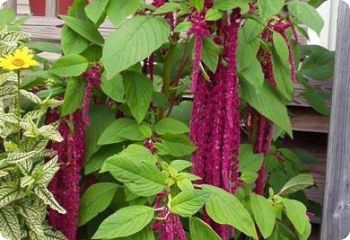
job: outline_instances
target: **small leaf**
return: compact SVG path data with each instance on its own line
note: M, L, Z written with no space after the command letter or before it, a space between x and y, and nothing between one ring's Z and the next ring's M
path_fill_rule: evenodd
M284 4L284 0L276 0L272 1L268 0L258 0L258 5L260 12L260 14L265 21L269 19L273 16L277 14L281 11Z
M49 71L51 73L61 77L75 77L79 76L87 69L88 65L88 60L83 57L79 55L70 55L64 56L54 63Z
M127 72L123 74L124 82L125 94L126 102L129 107L132 114L137 122L141 123L145 117L149 108L149 105L152 99L153 87L151 81L144 75L140 73L136 72Z
M191 23L187 21L184 21L178 24L177 25L174 30L174 32L187 32L192 26L192 24Z
M61 41L63 53L66 55L73 54L79 54L81 53L89 47L90 42L84 38L67 26L64 26L61 32Z
M71 78L73 79L68 79L65 93L64 98L64 102L62 106L61 113L62 116L66 116L73 113L77 110L81 108L82 103L84 94L85 92L86 82L84 82L80 79L75 79Z
M101 183L97 183L89 187L84 194L81 199L79 214L79 227L85 224L98 215L99 213L103 211L109 206L113 199L115 193L118 187L118 185L114 183L103 182Z
M187 168L188 168L192 166L192 163L190 161L182 160L175 160L170 163L170 166L174 168L179 172L185 170Z
M241 12L241 14L245 14L249 9L249 0L234 0L236 1L228 0L215 0L214 3L214 8L217 9L224 11L231 10L235 8L240 8Z
M0 188L0 208L1 208L8 205L13 202L22 198L26 196L24 192L20 191L20 190L16 184L12 183L5 184L4 182Z
M276 221L276 216L271 202L263 197L255 194L251 192L250 199L250 206L252 210L255 220L258 226L260 231L265 239L266 239L272 234Z
M159 151L159 155L171 155L177 157L182 157L188 155L189 155L196 150L196 148L187 135L163 135L160 143L156 143L157 148L158 147Z
M212 194L206 204L206 210L209 216L216 222L222 224L230 225L247 235L255 239L259 239L258 238L254 223L249 213L237 198L231 194L219 188L207 185L203 185L203 189L208 191Z
M101 87L104 93L115 101L123 103L124 101L124 90L123 79L121 75L119 75L119 74L112 78L108 79L105 73L102 76L102 83Z
M100 21L102 17L105 13L106 8L110 0L95 0L89 4L85 7L85 12L87 16L90 20L96 24Z
M180 9L181 5L181 4L173 2L168 2L170 3L166 3L160 7L156 9L156 10L152 13L156 15L158 14L162 14L170 12L174 12Z
M14 240L21 239L20 233L21 233L19 222L14 208L9 206L5 207L0 208L0 236L4 237L5 239Z
M219 54L221 53L222 49L222 47L216 44L212 39L208 38L204 38L203 41L202 60L207 67L213 72L215 72L216 71L219 60Z
M189 131L189 128L183 123L177 120L170 118L163 118L162 120L158 122L155 126L155 130L157 134L161 135L172 134L174 135L186 133Z
M139 0L111 0L108 6L107 10L107 14L110 21L117 27L119 27L122 22L129 16L133 15L142 5L141 5Z
M183 217L189 217L193 215L201 209L204 205L210 194L207 192L199 190L193 190L191 191L187 191L181 192L172 199L170 203L170 211L171 211Z
M313 185L314 183L312 175L308 174L302 174L298 175L289 180L282 188L279 193L279 195L286 195L297 192L298 191L304 189Z
M223 14L222 12L216 9L212 9L214 8L210 9L209 9L206 14L205 19L208 21L216 21L222 18Z
M221 239L213 229L207 224L200 219L196 218L197 217L194 217L190 218L190 231L191 239L194 240L219 240Z
M104 39L103 38L97 29L92 23L88 21L84 21L74 17L70 16L61 16L62 18L69 27L81 36L93 43L99 45L103 44L104 43Z
M145 206L129 206L131 207L126 207L119 210L115 213L104 220L99 227L97 231L91 239L108 239L122 237L126 237L134 234L140 231L144 228L151 222L154 215L154 211L153 208Z
M305 2L295 0L288 3L288 9L291 15L293 15L298 21L314 30L316 33L320 34L321 31L324 25L324 22L322 18L315 8Z
M62 208L59 204L55 199L52 193L47 189L43 187L35 187L34 190L35 194L46 204L48 205L53 209L62 214L66 214L66 210Z
M243 27L244 36L247 43L251 43L253 40L257 39L262 32L264 28L264 25L260 22L259 22L254 19L247 19Z
M191 4L192 3L194 5L198 12L201 12L204 6L204 0L189 0Z

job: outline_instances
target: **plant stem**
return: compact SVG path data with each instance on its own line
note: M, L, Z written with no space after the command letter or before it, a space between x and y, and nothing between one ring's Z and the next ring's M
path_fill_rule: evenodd
M18 70L17 73L17 97L16 101L17 109L18 127L19 127L18 137L19 141L21 137L20 126L21 112L20 99L20 95L21 83L20 79L21 77L20 70Z

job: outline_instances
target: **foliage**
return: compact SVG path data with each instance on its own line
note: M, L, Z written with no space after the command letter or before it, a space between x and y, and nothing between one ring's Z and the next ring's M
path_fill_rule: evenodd
M65 210L59 205L47 188L50 182L59 168L57 156L47 148L49 141L61 141L63 137L56 131L57 123L45 124L44 117L48 109L57 107L63 102L48 97L43 99L21 87L23 83L22 72L18 70L14 72L0 70L0 144L0 234L9 240L28 239L66 239L63 235L51 229L46 221L47 206L63 214ZM20 31L9 30L5 27L0 29L0 56L3 57L26 45L28 36ZM7 10L2 10L0 14L7 14Z

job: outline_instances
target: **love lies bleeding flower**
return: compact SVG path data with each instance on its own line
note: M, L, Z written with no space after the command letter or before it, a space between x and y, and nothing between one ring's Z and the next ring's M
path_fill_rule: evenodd
M6 70L11 71L15 70L26 69L34 66L38 66L38 62L33 59L34 55L32 54L31 53L28 47L25 47L15 50L14 54L10 54L6 55L1 58L0 59L0 67Z

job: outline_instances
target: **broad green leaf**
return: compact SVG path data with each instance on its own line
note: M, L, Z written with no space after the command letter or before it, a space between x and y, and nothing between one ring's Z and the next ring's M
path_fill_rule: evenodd
M240 8L241 10L241 14L245 14L249 9L249 0L234 0L236 1L228 0L214 0L214 8L217 9L225 11L234 9L235 8Z
M129 16L134 14L142 5L141 6L140 0L111 0L108 6L107 10L107 14L110 21L117 27L119 27L122 22Z
M201 209L204 205L210 195L208 192L200 190L193 190L191 191L185 191L181 192L173 198L170 202L170 211L171 211L183 217L189 217L193 215Z
M192 165L190 161L182 160L173 160L175 161L171 161L170 166L174 168L179 172L184 170L192 166Z
M280 195L286 195L297 192L298 191L304 189L313 185L314 183L312 175L308 174L301 174L294 177L287 182L280 191L279 194Z
M159 151L159 155L171 155L177 157L182 157L190 154L195 151L196 148L187 135L163 135L160 143L156 143L157 148L158 147Z
M263 159L263 155L261 154L254 154L252 145L248 144L242 144L241 146L240 144L239 157L239 170L241 173L240 179L243 180L246 184L250 184L254 182L256 180L257 174L257 173L261 167Z
M254 223L249 213L238 199L233 195L219 188L207 185L203 185L203 189L211 193L210 197L206 204L206 211L211 218L216 222L222 224L230 225L247 235L255 239L259 239L258 238Z
M252 87L255 89L256 93L260 93L259 92L263 86L265 78L261 64L258 59L254 58L252 62L243 70L239 73L240 77Z
M75 55L70 55L64 56L55 62L49 70L49 72L58 76L63 77L76 77L81 75L88 67L88 60L83 57L79 55L73 54Z
M162 6L156 9L153 13L154 14L162 14L170 12L174 12L178 10L179 9L180 9L181 4L174 2L168 2L170 3L166 3Z
M85 93L86 81L82 81L82 79L72 79L74 78L67 80L67 85L64 97L64 102L62 106L61 113L62 116L66 116L73 113L80 108L81 108L82 103L84 94Z
M119 210L104 220L99 227L97 231L91 239L108 239L122 237L126 237L134 234L140 231L148 225L152 221L154 214L153 208L145 206L129 206L131 207L126 207Z
M115 119L115 112L110 109L110 108L103 106L93 106L92 108L91 106L89 113L90 121L90 125L86 129L85 152L85 162L89 162L91 156L99 150L101 146L97 144L100 137L104 131ZM103 116L102 118L100 117Z
M144 75L140 73L136 72L125 72L123 75L126 102L129 107L131 112L133 116L140 124L145 117L149 108L149 105L152 99L153 89L152 82Z
M99 146L100 145L105 145L109 144L122 142L126 140L140 141L145 139L145 137L142 132L140 128L140 126L135 120L131 119L124 118L120 118L111 123L103 132L100 137L98 141Z
M277 14L281 11L284 4L284 0L276 0L272 1L268 0L258 0L258 5L260 12L260 14L265 21Z
M79 227L85 224L95 217L101 212L105 210L111 203L118 187L116 183L103 182L101 183L97 183L89 187L83 195L81 199L80 205L79 216Z
M208 21L216 21L222 18L223 14L222 12L216 9L212 8L208 10L205 16L205 19Z
M243 29L239 29L238 39L237 60L237 69L239 73L240 73L251 65L255 58L256 60L257 58L257 53L259 49L260 45L260 43L258 39L255 40L250 43L247 42L245 38Z
M298 239L292 231L285 225L279 222L277 222L275 226L275 228L272 234L268 239L269 240L298 240Z
M264 28L264 25L260 22L254 19L249 19L245 20L245 23L242 28L244 33L245 39L247 43L251 43L253 40L257 39L262 32Z
M10 206L8 206L0 208L0 236L10 240L14 240L21 239L21 231L19 223L16 212L14 208Z
M141 231L133 235L126 237L114 239L115 240L156 240L156 239L155 235L150 226L147 226Z
M273 41L274 45L273 46L282 63L289 67L290 64L288 59L289 55L289 51L287 42L286 41L282 35L278 32L273 32Z
M174 135L186 133L189 131L189 128L183 123L177 120L170 118L164 118L158 122L155 126L155 130L157 134L161 135L172 134Z
M36 51L43 52L49 52L54 53L61 54L62 50L60 45L58 44L48 42L44 42L37 41L30 43L30 49L32 49Z
M259 195L252 193L251 192L250 199L250 206L254 216L256 222L258 226L260 231L265 239L266 239L272 234L276 221L276 216L271 202L263 197Z
M296 0L288 3L288 7L289 13L295 17L300 23L304 24L309 27L317 33L320 34L321 31L324 25L324 22L322 18L315 8L308 4L308 3Z
M295 200L283 198L283 204L285 208L286 215L293 225L298 234L304 236L310 227L310 224L309 219L306 213L307 210L303 203L300 202ZM305 239L307 239L307 235Z
M195 217L191 217L193 218L190 218L190 231L191 239L194 240L219 240L221 239L217 234L210 226L200 219Z
M168 41L168 37L170 33L169 25L164 19L150 16L138 16L129 20L116 31L109 35L104 46L102 61L107 72L107 75L110 79L122 71L127 69L136 63L144 59Z
M272 53L273 72L274 74L276 83L278 91L284 99L288 100L286 101L291 101L293 96L294 91L293 84L291 77L291 72L290 65L283 62L275 50L273 48ZM288 59L288 54L287 57Z
M329 116L330 114L330 108L327 104L326 100L327 100L323 94L322 96L322 92L318 92L310 85L311 86L306 86L305 90L302 95L309 103L312 108L319 113L324 115Z
M270 120L287 133L292 137L292 129L290 120L288 114L287 108L279 97L269 85L265 83L258 95L255 90L243 83L241 85L241 94L244 99L255 109L261 114Z
M84 38L67 26L64 26L61 32L61 43L63 52L65 55L74 54L79 54L81 53L89 47L89 41Z
M90 20L96 24L100 21L102 17L105 13L106 8L110 0L95 0L89 4L85 7L85 12L87 16Z
M88 21L84 21L74 17L68 16L62 16L62 19L66 22L64 23L70 27L70 28L81 36L93 43L99 45L103 44L104 40L102 36L94 24Z
M217 67L219 59L219 55L222 50L222 47L216 44L212 39L208 38L204 38L203 41L202 60L207 67L213 72L216 72Z
M58 202L56 200L53 195L49 190L44 187L35 187L34 190L35 194L46 204L48 205L54 210L62 214L66 214L66 210L62 208Z
M188 21L184 21L180 23L175 27L174 32L187 32L192 26L192 24Z
M104 93L108 96L114 100L118 102L124 102L124 90L123 79L121 75L119 74L109 79L106 74L103 74L102 77L102 83L101 87Z
M13 10L8 8L5 8L0 10L0 27L3 27L8 24L12 22L16 19L16 14Z
M149 151L145 152L146 148L142 146L135 145L131 145L125 150L121 153L113 156L107 159L104 164L101 171L104 172L108 171L119 181L124 183L128 187L130 191L139 196L150 196L155 195L163 190L165 186L165 182L166 178L158 168L155 161L153 159L153 155Z
M182 101L179 105L175 106L174 107L172 112L170 115L170 117L178 120L183 122L188 125L189 125L190 121L190 118L192 110L192 101Z
M190 2L191 3L192 3L199 13L200 12L201 12L204 6L204 0L189 0Z

